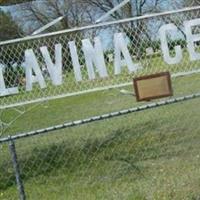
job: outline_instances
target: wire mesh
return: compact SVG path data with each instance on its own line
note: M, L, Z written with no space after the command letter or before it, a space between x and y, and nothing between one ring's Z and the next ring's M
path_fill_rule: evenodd
M64 198L73 199L176 199L198 199L199 191L199 164L200 160L199 151L199 99L190 101L133 114L117 118L75 127L55 132L49 135L42 135L35 137L26 138L15 142L22 179L25 187L26 194L28 199L60 199ZM6 145L3 153L1 152L4 158L1 176L2 190L2 199L17 199L13 196L14 184L14 176L11 175L12 169L12 165L8 162L9 158ZM5 166L6 162L9 167Z
M50 101L39 104L26 105L22 108L15 109L11 108L6 109L1 112L2 123L6 124L12 121L12 126L7 127L3 134L16 136L17 132L26 132L44 128L67 122L140 106L148 102L136 102L131 81L133 77L165 71L169 71L173 74L172 79L174 98L200 93L199 86L200 81L199 70L199 61L190 61L183 30L183 21L199 18L199 8L184 12L124 21L107 25L99 25L95 27L65 32L46 37L38 36L34 38L0 45L0 59L4 67L4 77L7 87L19 86L20 95L9 96L0 98L0 106L7 107L19 103L23 104L43 98L47 100L55 96L70 94L78 94L89 89L97 90L101 87L108 87L123 84L123 88L114 88L97 92ZM199 134L200 129L199 116L199 98L144 111L69 128L42 135L14 140L22 182L23 182L27 199L82 199L177 199L199 199L199 179L200 175ZM89 80L85 61L82 50L82 39L90 38L92 42L95 36L100 36L104 48L104 52L109 78L103 79L99 78L97 71L95 80ZM18 195L15 178L15 174L9 150L7 143L0 143L0 199L18 199ZM115 76L113 72L114 52L113 39L114 33L123 32L126 38L131 56L134 61L141 64L142 69L134 73L129 73L126 66L120 75ZM43 74L48 87L43 90L36 84L31 92L25 92L25 79L24 65L24 51L31 47L37 56L40 66L45 68ZM63 85L55 87L52 84L39 48L46 44L54 57L54 46L60 42L63 46ZM174 48L177 44L182 46L183 56L181 63L174 65L168 65L163 60L158 33L159 29L164 24L173 22L179 29L175 39L169 39L170 52L174 55ZM71 40L75 39L82 68L83 81L76 83L67 44ZM193 32L198 34L198 26ZM200 50L197 42L196 51ZM163 101L169 101L174 99L168 98ZM149 103L155 104L156 100ZM17 113L22 113L19 118Z
M3 69L3 76L6 88L18 87L19 95L4 96L1 94L0 102L1 108L19 104L24 104L29 102L40 101L58 97L68 96L110 87L123 85L131 82L133 77L141 75L145 75L163 71L169 71L172 73L185 72L199 70L199 61L191 62L187 48L186 36L184 30L184 22L199 17L199 9L170 14L147 17L137 19L123 20L119 23L115 22L97 26L66 31L61 32L47 37L37 36L30 39L18 40L14 42L1 43L0 48L0 57L1 69ZM104 78L99 76L98 70L95 70L95 76L94 80L90 80L87 69L87 65L82 46L82 40L87 38L93 43L96 36L100 38L104 51L104 56L108 77ZM158 31L161 26L168 23L172 23L176 25L178 29L176 33L172 33L169 37L168 43L171 56L173 56L175 46L180 45L183 51L183 58L179 64L170 65L165 62L161 51L160 42ZM132 61L142 67L137 71L131 72L128 70L126 62L122 63L123 68L120 74L115 75L114 68L115 57L114 52L114 35L117 33L123 33ZM26 66L24 53L28 49L32 49L36 57L46 84L46 88L41 89L38 83L35 84L31 92L27 92L26 85L27 81L26 76ZM55 61L55 45L62 44L62 84L58 86L53 85L45 60L40 50L40 47L46 46L50 54L52 61ZM74 41L77 48L77 52L81 69L82 81L77 81L74 72L74 67L69 47L69 41ZM197 26L194 32L198 32L199 27Z

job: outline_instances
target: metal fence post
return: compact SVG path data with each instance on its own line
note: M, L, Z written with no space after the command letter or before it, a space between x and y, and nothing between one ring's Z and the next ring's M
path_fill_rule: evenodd
M11 138L10 140L9 147L12 159L13 166L15 173L16 180L17 186L19 193L20 200L26 200L25 192L24 187L22 180L20 176L20 170L17 157L16 149L14 141Z

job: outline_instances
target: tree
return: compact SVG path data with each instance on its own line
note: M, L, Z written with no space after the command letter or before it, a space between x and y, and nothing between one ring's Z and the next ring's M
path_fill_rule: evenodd
M92 22L94 19L89 6L79 0L46 0L44 1L32 2L25 4L21 4L18 8L21 13L23 13L23 17L19 17L26 23L27 35L29 35L37 29L59 17L64 16L64 18L60 22L44 31L51 32L64 29L68 29L93 23ZM78 49L78 53L81 58L84 53L80 50L81 44L81 39L85 37L83 32L78 32L74 31L69 34L67 38L65 38L65 42L67 42L66 39L70 41L71 40L76 40L76 44L79 48ZM65 48L62 53L63 53L63 61L64 65L63 68L67 71L72 69L72 65L71 58L69 51L69 49ZM55 39L54 43L63 43L63 37ZM53 42L53 38L47 45L51 46ZM54 54L54 52L51 53Z
M28 34L32 33L33 31L39 28L57 18L61 16L65 16L63 20L47 30L48 31L54 31L62 29L67 29L87 24L92 22L93 18L91 11L90 13L90 8L85 4L79 0L61 0L57 1L53 0L47 0L43 1L35 1L18 6L19 11L24 14L23 15L22 19L28 28L27 28L29 32Z
M128 3L123 7L112 15L111 17L115 19L119 19L131 17L136 16L140 16L145 14L148 13L160 11L160 3L164 0L154 0L150 1L146 0L130 0L130 2ZM88 4L91 5L94 7L96 7L103 13L110 11L113 8L118 4L122 2L122 0L82 0Z
M19 37L23 34L23 31L22 30L12 18L10 14L3 12L0 8L0 28L1 26L0 31L0 41L5 40L11 39Z
M150 1L146 0L130 0L130 2L128 3L123 7L114 13L112 14L111 19L115 19L115 20L124 18L128 18L136 16L141 16L147 13L158 12L161 8L160 3L164 0L154 0ZM132 22L125 27L124 31L130 40L130 48L133 54L139 59L141 56L141 52L140 50L143 44L142 41L144 41L151 38L150 37L147 31L144 31L147 29L147 25L145 21L139 20ZM122 2L122 0L83 0L89 5L98 8L100 13L104 14L105 13L109 11L113 8L118 4Z
M140 59L143 53L147 43L150 45L155 42L155 35L157 35L158 30L163 23L174 23L185 38L185 35L182 29L182 22L179 16L171 15L173 16L167 15L169 16L164 17L158 21L154 21L153 18L148 20L138 20L132 21L128 23L122 28L128 37L130 42L130 50L132 54L136 56L136 58ZM116 20L124 18L137 17L147 14L152 13L161 12L167 10L173 10L178 8L182 8L185 6L198 5L199 0L172 0L167 1L163 0L130 0L130 2L110 16L110 19L114 19ZM87 2L89 5L93 5L94 7L98 8L102 15L108 12L118 4L122 2L122 0L82 0ZM185 1L185 5L184 2Z
M18 60L22 60L22 55L19 50L15 47L6 47L2 45L1 47L0 45L0 64L5 66L4 70L4 74L6 81L5 80L6 86L12 86L16 84L17 78L17 73L12 66L15 62L21 62ZM23 31L22 30L18 25L12 18L10 14L6 13L1 10L0 11L0 41L2 41L17 38L22 36L23 35Z
M12 18L10 14L3 12L0 8L0 41L2 41L17 38L21 37L23 35L23 31L22 30L18 25ZM19 50L14 47L6 47L0 46L0 63L3 64L4 64L9 67L10 66L17 61L23 56L19 55Z

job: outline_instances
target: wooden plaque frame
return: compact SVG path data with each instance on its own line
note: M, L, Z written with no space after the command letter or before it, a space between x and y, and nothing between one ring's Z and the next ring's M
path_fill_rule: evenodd
M136 78L133 80L134 84L135 93L137 101L149 101L155 99L162 98L166 97L173 96L173 93L171 80L171 76L169 72L161 72L163 73L159 73L151 75L140 77Z

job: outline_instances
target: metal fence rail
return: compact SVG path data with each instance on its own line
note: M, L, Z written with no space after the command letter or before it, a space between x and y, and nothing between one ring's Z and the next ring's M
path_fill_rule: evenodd
M198 94L194 94L182 97L170 99L168 100L157 102L128 109L129 110L123 110L116 112L106 114L85 119L71 122L64 124L58 125L51 127L34 131L29 132L27 133L23 133L12 136L9 136L4 138L0 138L0 144L28 137L30 137L42 134L48 133L59 130L72 127L78 126L94 122L121 116L126 115L132 113L140 112L146 110L155 108L168 105L174 104L190 100L198 98L200 98L200 93L196 93Z

